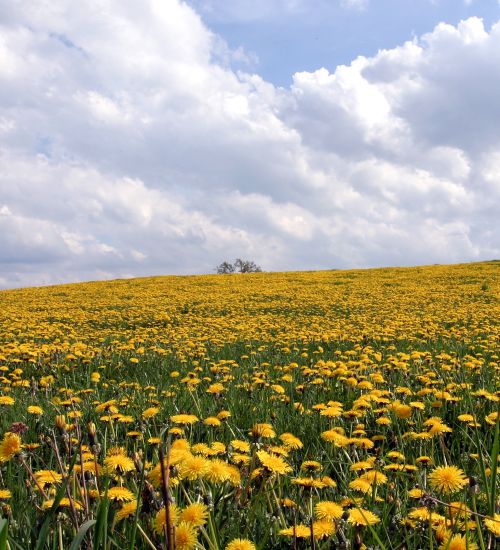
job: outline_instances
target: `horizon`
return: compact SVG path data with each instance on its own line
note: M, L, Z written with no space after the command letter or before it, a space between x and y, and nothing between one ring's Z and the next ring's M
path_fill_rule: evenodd
M101 279L74 281L34 286L18 287L0 288L0 293L21 290L31 290L63 287L77 285L94 284L156 279L169 278L190 278L214 276L217 277L258 275L288 274L301 273L340 272L375 271L382 270L407 270L438 267L453 267L483 264L500 263L500 259L492 259L468 262L461 262L449 264L437 263L430 264L374 266L360 267L334 268L335 267L312 270L311 269L291 270L283 270L271 271L263 270L259 272L244 273L238 272L220 274L213 272L209 273L157 274L144 275L136 277L121 277L110 279Z

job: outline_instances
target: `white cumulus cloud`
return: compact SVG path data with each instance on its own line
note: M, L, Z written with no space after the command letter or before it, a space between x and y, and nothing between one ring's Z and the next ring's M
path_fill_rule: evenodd
M145 274L210 272L219 261L247 256L266 269L302 269L464 261L500 257L498 206L500 199L500 107L496 97L500 84L500 23L486 30L481 20L472 17L456 26L440 24L430 33L369 58L357 57L350 65L295 74L290 89L279 88L250 72L234 72L228 59L245 53L232 52L202 21L194 8L177 0L69 2L58 0L25 3L0 0L0 285L4 287ZM301 2L282 2L286 9L300 10Z

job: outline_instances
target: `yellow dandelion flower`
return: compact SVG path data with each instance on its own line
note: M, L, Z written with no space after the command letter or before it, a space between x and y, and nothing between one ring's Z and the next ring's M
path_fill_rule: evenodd
M322 519L313 522L312 526L312 530L315 540L321 540L332 535L336 532L336 527L335 523L326 519Z
M20 437L17 433L6 432L0 444L0 462L6 462L10 460L15 456L21 452L23 446Z
M247 539L243 539L239 538L231 541L231 542L226 545L225 550L256 550L256 548L255 544L251 541Z
M14 405L15 401L15 399L9 396L1 395L0 398L0 405L10 406Z
M320 519L336 520L341 518L343 514L343 508L338 504L332 501L319 501L315 506L315 512L316 516Z
M180 520L190 524L196 527L202 526L206 523L208 516L208 507L202 503L193 503L183 509L180 515Z
M258 457L263 466L269 471L274 474L278 474L283 475L293 470L281 457L273 455L264 451L258 451L257 454Z
M185 522L181 521L175 528L175 547L179 550L191 550L195 548L197 543L197 533L195 528L192 524Z
M128 489L124 487L116 486L118 487L112 487L107 490L107 498L112 501L116 501L125 502L131 501L135 499L134 493Z
M34 473L35 477L38 483L43 487L47 486L45 485L57 484L61 483L62 479L62 475L56 471L50 470L41 470Z
M28 413L36 416L40 416L43 415L43 410L41 407L32 405L34 406L29 406L27 407L27 411Z
M130 471L134 470L135 466L133 460L124 454L120 453L118 454L113 454L105 458L104 461L105 468L108 473L114 473L123 474Z
M494 516L484 520L484 523L488 530L498 537L500 537L500 514L495 513Z
M310 529L307 525L299 524L294 526L283 529L279 531L279 535L299 538L303 538L305 539L310 537L311 533Z
M82 503L76 500L67 498L68 497L63 497L59 503L58 508L70 508L72 504L76 510L82 510L83 508ZM47 510L51 509L56 499L50 499L45 501L42 505L42 510Z
M299 438L290 433L284 433L279 436L279 437L286 447L290 449L299 449L303 447L303 443L301 442Z
M240 440L232 440L231 442L231 446L236 450L242 453L249 453L251 449L250 445L248 442Z
M349 510L349 516L347 521L352 524L358 526L364 526L373 525L381 521L377 515L370 511L362 508L357 508Z
M116 513L117 522L121 521L124 519L134 516L136 512L137 508L137 500L132 500L134 501L126 502Z
M265 423L257 423L251 428L250 434L255 438L275 438L276 434L271 424Z
M466 537L458 534L452 536L448 540L444 540L439 547L438 550L478 550L478 545Z
M190 425L195 423L199 420L197 416L190 414L180 414L178 415L174 415L170 417L171 421L176 424L183 425Z
M166 510L163 506L157 513L153 521L153 525L154 529L157 534L163 534L166 524ZM175 504L171 504L169 507L170 523L170 527L177 525L179 518L180 514L179 510Z
M204 476L208 473L210 466L209 461L205 458L201 456L189 456L182 461L179 465L179 474L181 478L192 481Z
M317 472L321 470L322 466L320 462L312 460L308 460L303 462L300 467L301 471L310 472Z
M212 460L207 460L207 470L204 475L204 477L213 483L222 483L228 480L230 475L227 463L220 459L214 459Z
M142 412L142 417L145 419L149 419L157 415L158 414L160 409L157 407L149 407Z
M434 469L429 475L429 483L434 490L445 493L453 493L464 487L468 482L467 478L462 470L454 466L442 466Z
M222 422L216 417L207 417L203 422L204 424L208 426L217 427L221 426Z
M10 490L6 489L0 489L0 500L7 500L11 498L12 494Z

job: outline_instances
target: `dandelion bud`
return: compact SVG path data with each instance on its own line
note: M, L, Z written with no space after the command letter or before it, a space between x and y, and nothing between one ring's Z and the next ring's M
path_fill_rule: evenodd
M66 432L67 425L66 420L64 415L57 415L55 418L55 423L57 428L62 432Z
M91 447L92 447L96 446L97 442L96 437L96 427L94 423L90 421L87 426L87 431Z

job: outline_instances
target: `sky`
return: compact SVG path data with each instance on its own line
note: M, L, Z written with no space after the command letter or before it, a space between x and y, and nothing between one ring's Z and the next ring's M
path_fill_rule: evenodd
M89 0L78 2L67 0L0 0L0 288L152 275L213 273L216 264L239 257L254 261L266 271L354 268L464 262L500 258L500 3L496 0L257 0Z

